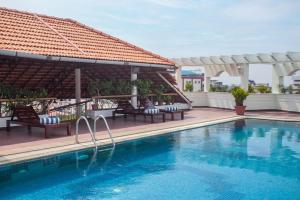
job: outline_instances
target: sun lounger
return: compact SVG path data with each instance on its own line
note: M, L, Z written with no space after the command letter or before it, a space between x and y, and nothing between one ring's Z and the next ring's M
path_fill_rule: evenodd
M132 105L128 100L120 100L119 99L118 104L117 108L113 111L112 115L113 113L113 119L115 119L116 114L123 114L124 118L126 118L128 114L129 115L133 115L135 119L136 117L136 115L142 112L141 111L140 109L135 109Z
M44 134L46 139L48 136L48 130L52 128L58 128L65 127L67 130L67 135L71 135L70 129L71 127L70 123L66 122L50 124L43 124L40 122L40 118L33 108L32 106L18 106L13 109L13 114L11 118L11 120L7 120L6 123L6 130L10 132L10 125L13 124L17 124L21 125L26 126L28 127L28 131L31 132L31 127L36 127L43 128L45 129ZM16 117L18 119L13 119Z
M118 102L118 106L114 112L113 110L113 119L115 119L115 115L118 114L123 114L126 119L127 115L132 115L136 120L136 116L140 115L144 116L144 120L145 119L148 117L152 118L151 119L151 123L154 123L154 117L157 116L162 116L163 123L164 121L165 123L165 114L160 112L156 113L151 113L145 112L145 109L135 109L132 105L128 100L122 100Z
M172 111L168 111L161 109L163 110L159 110L162 112L166 114L170 114L171 116L171 118L172 122L175 118L175 114L180 114L181 118L181 120L184 120L184 111L182 110Z

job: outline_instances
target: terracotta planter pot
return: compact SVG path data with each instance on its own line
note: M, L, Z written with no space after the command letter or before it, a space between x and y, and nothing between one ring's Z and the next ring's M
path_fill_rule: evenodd
M246 108L246 106L235 106L235 110L237 115L244 115Z

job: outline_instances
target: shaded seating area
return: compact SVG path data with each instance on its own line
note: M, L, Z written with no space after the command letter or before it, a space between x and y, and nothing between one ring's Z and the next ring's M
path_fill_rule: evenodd
M58 117L62 120L75 120L81 115L87 116L91 104L94 96L100 96L104 102L113 102L111 106L103 106L97 109L97 115L105 112L109 117L123 114L126 118L129 114L135 118L139 116L145 119L151 118L151 122L160 120L165 121L165 112L146 112L144 107L137 108L138 98L144 94L143 98L148 97L153 101L158 102L162 101L162 94L169 96L169 100L164 99L164 104L172 98L172 103L176 102L191 105L190 101L177 89L175 79L173 75L176 69L175 63L168 59L92 28L73 20L47 16L14 10L0 8L0 24L7 24L6 28L2 30L0 49L0 86L9 92L0 95L0 116L4 122L8 119L6 129L10 130L12 124L27 126L30 132L32 126L44 129L44 135L48 138L51 129L66 128L69 136L70 132L69 124L65 122L54 124L43 124L39 122L39 115L46 114ZM33 101L42 93L44 98L56 98L46 107L50 109L36 113L37 107L14 109L11 116L11 110L7 111L11 104L11 100L16 101L21 98L28 99L28 94L34 91L42 91L31 96L30 102L22 102L22 106L33 106ZM131 96L122 102L118 100L120 95ZM118 108L113 107L114 102L118 102ZM164 90L156 91L163 84ZM44 105L44 100L40 100L40 105ZM35 136L39 135L41 131L37 131ZM61 132L60 132L55 136L60 137ZM151 88L147 88L149 84L151 82ZM58 104L62 102L68 102L65 104ZM8 103L1 100L7 99ZM5 127L5 122L1 127ZM50 134L55 135L54 131Z
M11 124L16 124L24 126L27 126L29 132L31 132L31 127L36 127L43 128L44 130L44 137L48 139L48 133L49 129L58 128L66 128L67 135L71 135L71 123L67 122L59 122L48 124L41 122L42 121L39 116L35 111L32 106L18 106L13 109L13 113L11 117L11 120L7 120L6 123L6 130L9 132L11 128Z

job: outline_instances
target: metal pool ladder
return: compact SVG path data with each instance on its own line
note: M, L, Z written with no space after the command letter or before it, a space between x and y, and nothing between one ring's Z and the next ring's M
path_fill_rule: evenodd
M79 123L82 119L83 120L85 121L87 126L93 142L95 147L97 148L97 140L95 135L96 133L96 123L98 119L102 118L104 122L109 136L113 145L113 149L115 146L115 142L112 136L112 134L108 124L105 117L102 115L98 115L94 120L93 126L93 130L92 130L88 121L86 117L85 116L81 116L77 119L76 124L76 131L75 142L78 143L79 143L78 135L79 129Z

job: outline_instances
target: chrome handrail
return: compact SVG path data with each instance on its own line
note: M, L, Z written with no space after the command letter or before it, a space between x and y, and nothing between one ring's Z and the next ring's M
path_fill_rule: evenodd
M78 145L79 141L78 138L78 134L79 122L83 119L86 123L88 128L91 136L92 138L92 142L94 143L95 147L97 147L95 135L93 132L87 119L85 116L81 116L77 119L76 124L76 133L75 140Z
M97 148L97 144L96 135L96 123L99 118L102 118L104 122L110 138L113 145L113 149L115 146L115 142L112 136L112 134L106 119L103 115L98 115L94 120L94 125L93 130L92 130L88 121L86 117L85 116L81 116L77 119L76 124L76 133L75 140L78 145L79 141L78 137L79 127L79 122L83 119L86 123L88 128L93 142L96 148Z
M96 123L99 118L102 118L105 124L106 128L108 132L108 134L110 138L113 145L113 149L115 146L115 142L112 136L112 134L107 122L106 118L102 115L98 115L94 120L94 136L95 138L96 128Z

